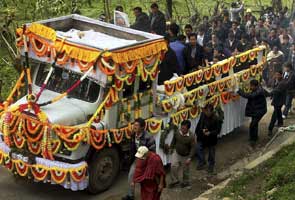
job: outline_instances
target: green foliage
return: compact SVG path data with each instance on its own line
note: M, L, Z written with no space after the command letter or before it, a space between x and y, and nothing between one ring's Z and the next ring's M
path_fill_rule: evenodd
M271 159L261 166L253 170L246 173L237 179L233 181L219 194L221 199L224 197L230 197L235 200L241 197L248 200L259 200L268 198L266 192L276 188L277 190L272 194L270 199L291 200L295 199L295 143L283 149Z
M19 75L17 71L12 67L10 66L8 66L0 62L0 80L2 81L2 85L0 87L1 88L0 99L5 100L5 99L9 94L9 93L15 84L16 80L17 80Z

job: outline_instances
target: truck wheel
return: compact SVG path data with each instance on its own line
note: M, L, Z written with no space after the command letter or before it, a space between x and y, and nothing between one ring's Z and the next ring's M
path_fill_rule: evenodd
M119 155L117 150L114 148L106 148L96 153L95 153L90 162L89 165L88 172L89 170L89 182L88 191L92 194L96 194L103 191L107 190L113 183L119 172L120 166L119 168L120 162Z

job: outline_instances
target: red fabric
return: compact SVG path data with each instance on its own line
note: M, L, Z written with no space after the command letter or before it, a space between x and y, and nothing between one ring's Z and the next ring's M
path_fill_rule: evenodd
M141 200L160 200L160 196L162 194L158 192L158 187L159 181L161 176L164 176L164 181L165 179L165 173L162 161L160 157L155 153L151 152L149 152L149 154L146 160L142 160L138 159L136 162L136 166L133 179L135 183L140 183L141 185Z

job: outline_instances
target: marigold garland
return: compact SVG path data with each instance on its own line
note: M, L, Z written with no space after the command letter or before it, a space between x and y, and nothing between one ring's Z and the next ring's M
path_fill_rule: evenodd
M0 150L0 164L3 163L3 164L7 169L11 171L15 168L17 173L21 176L28 176L30 171L35 179L39 181L45 181L45 180L51 177L52 178L54 182L59 184L64 182L66 177L69 176L76 182L80 182L84 180L86 177L87 164L81 165L80 167L74 168L67 168L49 167L38 164L28 164L20 160L12 160L9 155L5 153ZM49 173L50 173L50 177L49 177Z

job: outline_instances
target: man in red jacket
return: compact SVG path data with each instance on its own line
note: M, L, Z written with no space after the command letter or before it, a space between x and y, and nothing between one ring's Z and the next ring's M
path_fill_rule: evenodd
M148 150L148 148L144 146L140 146L135 156L137 158L135 171L134 174L133 179L134 183L140 183L141 187L141 200L160 200L160 196L162 191L165 186L165 173L163 164L161 159L160 156L153 152Z

